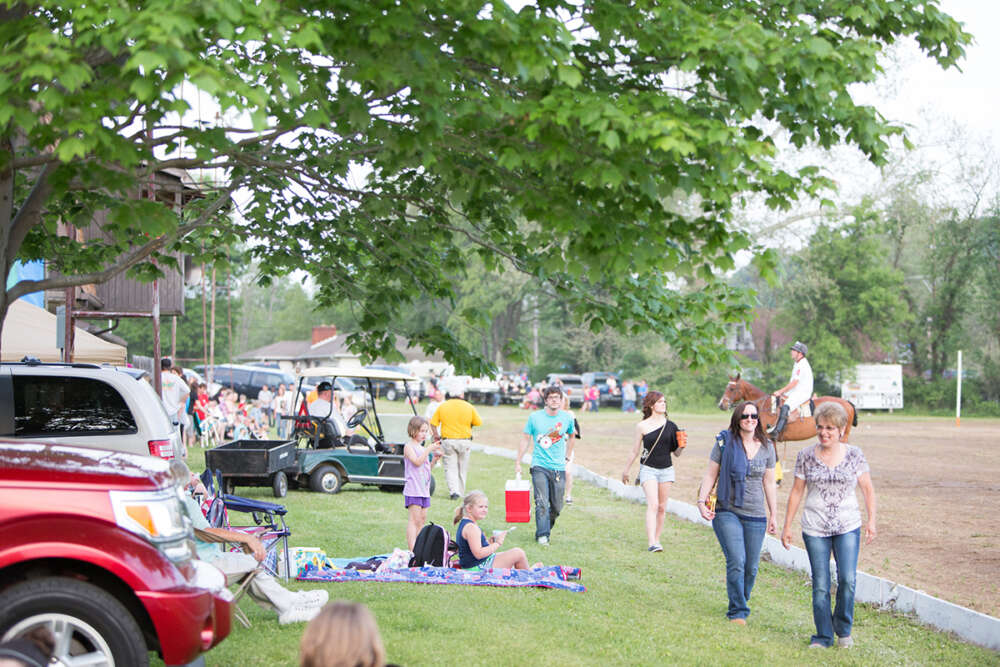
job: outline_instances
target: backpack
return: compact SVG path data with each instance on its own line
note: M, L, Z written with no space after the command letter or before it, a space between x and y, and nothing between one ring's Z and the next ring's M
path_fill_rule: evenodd
M446 528L430 522L421 529L414 544L413 555L409 563L409 567L421 567L425 565L440 567L447 566L449 559L449 552L457 551L457 545L450 539L450 534Z

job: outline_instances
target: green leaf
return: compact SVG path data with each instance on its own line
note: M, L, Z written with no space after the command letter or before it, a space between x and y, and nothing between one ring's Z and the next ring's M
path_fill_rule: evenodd
M558 65L557 72L559 80L567 85L571 88L575 88L579 86L582 81L582 75L575 67L564 65Z
M84 157L87 152L87 145L81 138L75 137L68 137L60 141L56 149L56 154L62 162L69 162L78 157Z

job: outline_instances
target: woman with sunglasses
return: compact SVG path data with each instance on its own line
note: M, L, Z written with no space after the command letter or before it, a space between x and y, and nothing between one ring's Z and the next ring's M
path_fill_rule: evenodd
M749 402L742 402L735 406L728 429L719 432L710 455L710 462L698 492L698 508L703 518L711 522L725 557L728 601L727 619L736 624L745 625L750 612L748 603L755 582L765 531L776 535L776 490L775 473L776 453L772 442L768 440L761 425L757 406ZM710 507L708 503L710 491L718 480L716 507Z

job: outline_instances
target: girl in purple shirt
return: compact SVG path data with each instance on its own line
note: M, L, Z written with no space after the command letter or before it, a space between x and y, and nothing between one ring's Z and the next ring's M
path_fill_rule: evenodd
M409 439L404 448L404 504L408 511L408 521L406 531L408 546L412 552L418 534L426 522L430 499L431 468L440 458L431 456L441 451L441 441L436 441L426 448L422 444L430 437L432 430L427 420L421 417L415 416L409 422L407 428Z

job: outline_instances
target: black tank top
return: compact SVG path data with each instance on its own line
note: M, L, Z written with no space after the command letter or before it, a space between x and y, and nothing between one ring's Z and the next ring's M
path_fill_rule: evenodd
M668 420L663 426L643 435L643 455L645 459L642 463L649 467L660 469L672 467L672 460L671 453L677 450L677 442L676 438L677 426L673 422ZM657 438L660 438L657 445Z

